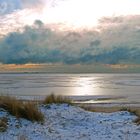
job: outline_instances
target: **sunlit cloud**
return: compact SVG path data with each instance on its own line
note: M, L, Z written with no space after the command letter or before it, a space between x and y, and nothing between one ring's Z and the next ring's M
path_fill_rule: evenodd
M0 5L0 38L0 62L6 64L15 64L38 63L42 63L81 64L94 64L98 63L105 64L139 64L140 56L140 45L139 41L140 31L140 8L139 10L140 1L136 0L130 1L132 0L110 0L106 1L100 0L40 0L20 0L0 0L1 4Z
M40 19L46 24L56 24L61 23L65 24L69 28L73 27L74 26L78 28L84 27L89 28L93 27L98 25L98 20L102 17L109 16L132 15L136 15L140 14L140 8L139 10L140 1L138 0L109 0L105 1L101 0L53 0L5 0L0 0L1 4L0 5L0 10L1 16L7 14L15 14L15 12L18 12L23 10L26 11L25 13L28 11L33 11L29 14L24 14L20 16L28 26L30 24L36 19Z
M48 1L46 2L46 6L43 10L42 19L44 21L50 22L54 22L56 23L61 22L66 24L70 24L78 27L85 26L89 27L94 26L98 24L98 19L99 19L104 16L115 16L133 14L138 14L140 13L140 9L139 8L140 2L137 0L132 1L130 0L110 0L106 1L100 0L65 0L60 2L59 0L54 2L58 3L55 5L57 6L52 6L52 5L47 3Z

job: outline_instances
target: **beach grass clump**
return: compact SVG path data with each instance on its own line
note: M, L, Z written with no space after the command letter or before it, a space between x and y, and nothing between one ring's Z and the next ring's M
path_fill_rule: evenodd
M44 118L43 114L39 110L36 103L35 103L31 101L22 101L15 99L17 98L6 96L1 96L0 99L0 108L2 108L9 112L9 113L17 118L24 118L31 121L35 122L35 121L39 122L43 122Z
M135 120L134 121L135 123L139 125L140 125L140 116Z
M127 111L135 115L136 117L137 115L137 119L134 120L134 124L135 123L139 125L140 125L140 108L139 107L135 108L137 107L126 108L128 107L124 108L121 108L121 111Z
M47 96L43 102L43 104L68 104L72 105L72 100L68 97L60 95L57 95L51 94Z
M130 112L137 116L137 117L134 121L134 123L137 123L135 124L140 125L140 108L136 110L132 110L128 111Z
M0 117L0 132L5 132L7 130L8 126L8 119L6 117L2 117L1 119Z

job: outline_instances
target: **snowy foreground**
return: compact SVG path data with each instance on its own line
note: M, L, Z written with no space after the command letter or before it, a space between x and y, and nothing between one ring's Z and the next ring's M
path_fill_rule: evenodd
M103 113L96 113L85 111L82 109L77 107L69 106L64 104L62 105L58 105L44 106L40 107L41 111L44 113L45 117L45 121L44 125L33 123L29 121L22 119L19 121L17 120L13 117L2 111L0 113L0 117L7 116L8 116L9 120L9 124L7 132L1 133L0 134L0 140L19 140L21 136L21 138L26 137L27 140L140 140L140 126L135 125L132 121L137 118L128 112Z

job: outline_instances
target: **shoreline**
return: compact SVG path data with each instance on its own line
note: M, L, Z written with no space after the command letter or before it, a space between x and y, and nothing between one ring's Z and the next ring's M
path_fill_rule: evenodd
M89 107L140 107L140 102L133 102L125 101L127 102L119 101L121 99L125 99L125 97L113 96L65 96L63 97L67 97L73 100L73 103L77 105L83 105ZM27 102L25 101L41 102L42 102L47 95L40 96L28 95L20 96L22 95L8 95L10 94L6 95L2 94L0 95L3 96L15 97L19 100L23 101ZM90 102L91 99L94 102ZM112 100L114 101L116 102L112 102ZM78 99L82 98L81 99L81 100Z

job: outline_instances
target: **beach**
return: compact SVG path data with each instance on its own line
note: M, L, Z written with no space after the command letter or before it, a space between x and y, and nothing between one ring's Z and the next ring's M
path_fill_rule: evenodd
M0 113L0 117L7 116L8 116L8 128L6 132L0 133L0 139L3 140L20 140L24 139L27 140L53 140L57 139L58 140L75 140L79 139L82 140L110 140L114 139L115 140L133 140L139 140L140 136L140 126L135 124L133 121L136 119L136 116L126 111L122 111L110 113L102 113L92 112L86 111L78 107L72 106L65 104L59 105L53 104L49 106L40 106L41 111L42 111L45 116L45 120L44 124L34 123L31 122L25 119L18 119L18 120L14 117L2 111Z
M1 80L0 85L2 92L1 96L6 96L12 98L16 98L20 102L27 103L25 102L37 103L37 107L38 109L44 117L44 122L42 123L36 121L32 123L32 121L22 117L18 118L16 116L12 115L5 109L1 108L0 113L0 118L2 122L4 117L6 119L6 130L1 126L1 130L5 130L0 133L0 140L56 140L78 140L76 139L85 140L129 140L139 140L140 136L140 125L135 121L140 117L139 113L140 107L139 96L140 96L139 92L140 76L139 74L127 75L129 74L117 74L115 75L109 74L50 74L1 74L0 75ZM52 102L49 104L44 104L43 100L52 93L56 96L60 96L68 98L73 102L72 104ZM131 90L134 90L133 95ZM129 91L125 89L131 89Z

